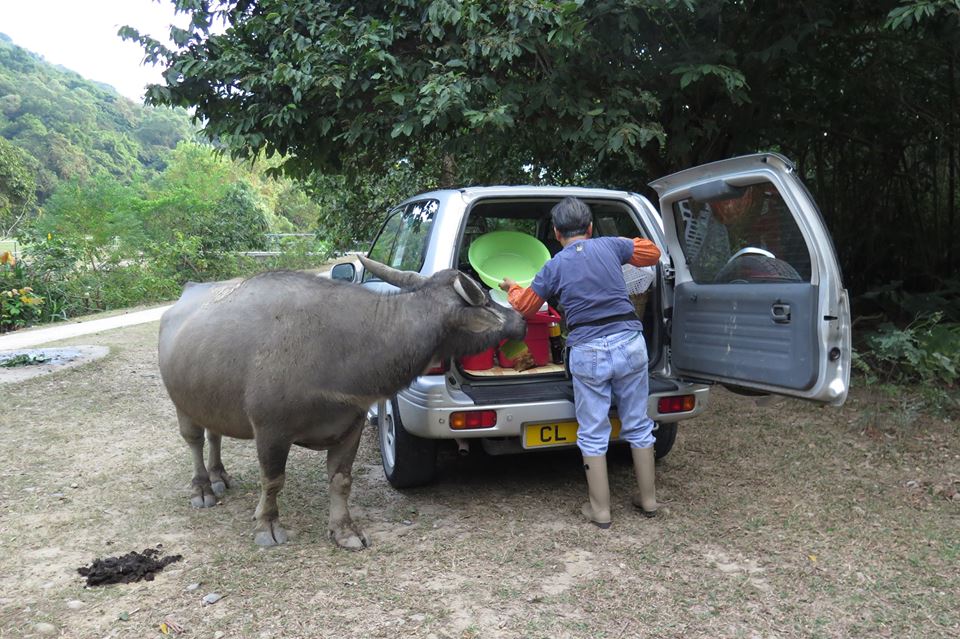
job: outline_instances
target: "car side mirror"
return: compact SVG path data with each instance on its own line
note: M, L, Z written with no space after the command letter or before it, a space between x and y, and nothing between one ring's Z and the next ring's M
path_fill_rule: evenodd
M342 281L353 282L356 276L356 268L354 264L349 262L347 263L341 263L334 266L331 271L331 279Z

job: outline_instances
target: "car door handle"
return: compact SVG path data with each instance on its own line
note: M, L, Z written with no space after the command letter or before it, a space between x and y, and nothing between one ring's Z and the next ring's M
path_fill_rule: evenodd
M791 320L791 312L790 305L782 302L777 302L772 305L771 310L771 317L775 323L788 324Z

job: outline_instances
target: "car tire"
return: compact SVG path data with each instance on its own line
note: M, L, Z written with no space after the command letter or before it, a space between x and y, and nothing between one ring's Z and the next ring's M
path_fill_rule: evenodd
M426 485L432 482L436 474L437 440L417 437L407 432L400 419L396 397L386 400L382 400L378 403L377 422L382 465L387 480L394 488L401 489Z
M666 456L670 451L675 443L677 432L677 422L659 423L657 430L654 431L655 440L654 447L654 453L655 459L660 459Z

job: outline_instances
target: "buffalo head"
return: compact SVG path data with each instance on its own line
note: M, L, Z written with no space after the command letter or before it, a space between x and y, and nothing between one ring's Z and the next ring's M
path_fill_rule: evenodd
M360 255L364 268L378 278L426 301L434 316L442 318L443 331L438 356L443 357L457 357L479 352L497 345L504 339L522 339L526 331L526 323L518 312L495 303L487 290L466 274L456 269L441 270L429 278L414 272L397 270Z

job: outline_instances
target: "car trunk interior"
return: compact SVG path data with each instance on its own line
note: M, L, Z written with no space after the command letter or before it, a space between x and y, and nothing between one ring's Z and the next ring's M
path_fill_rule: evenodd
M539 198L527 199L484 199L472 204L462 229L457 254L457 268L481 281L480 277L468 259L469 245L485 234L495 231L515 231L530 235L542 241L552 257L563 248L553 235L550 211L560 198ZM503 380L537 382L538 393L543 393L546 385L557 386L557 393L566 394L570 393L563 363L550 360L545 363L540 356L535 367L518 371L494 351L492 366L488 366L491 357L477 359L469 358L456 362L458 372L463 376L465 384L478 388L488 384L502 387ZM637 226L626 203L616 200L586 199L593 213L593 236L647 237L646 233ZM661 322L655 318L661 317L658 285L659 277L653 277L653 283L645 292L629 295L642 321L652 368L656 364L660 351ZM548 328L544 326L533 326L535 322L544 323L551 320L543 313L528 323L528 346L543 336ZM549 299L547 305L560 316L560 333L565 338L566 330L562 309L557 299ZM633 272L628 267L625 279L629 282ZM543 352L542 344L538 344L538 352Z

